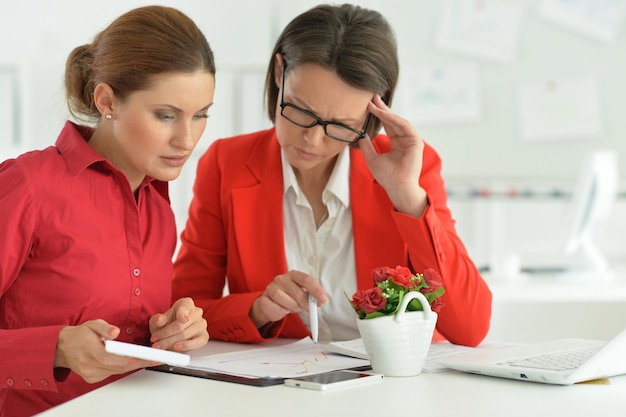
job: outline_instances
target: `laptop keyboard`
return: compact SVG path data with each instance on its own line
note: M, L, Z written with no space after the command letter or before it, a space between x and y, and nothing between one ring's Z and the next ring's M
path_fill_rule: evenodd
M545 369L559 371L570 370L575 369L585 362L599 350L602 346L597 346L581 350L546 354L517 359L509 361L501 362L498 364L528 368Z

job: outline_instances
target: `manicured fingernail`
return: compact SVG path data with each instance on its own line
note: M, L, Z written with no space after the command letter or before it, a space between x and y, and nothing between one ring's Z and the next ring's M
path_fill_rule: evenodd
M158 339L157 340L156 336L152 335L154 336L151 336L150 341L151 343L155 343Z
M152 347L155 349L160 349L160 346L156 344L155 343Z
M175 345L174 343L173 349L176 350L180 350L182 349L182 345L180 343L176 343Z

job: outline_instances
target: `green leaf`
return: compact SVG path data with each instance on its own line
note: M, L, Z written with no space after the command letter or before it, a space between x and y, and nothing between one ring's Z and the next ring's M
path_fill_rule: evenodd
M443 286L440 286L436 291L429 293L428 293L432 298L431 303L437 298L444 294L445 290Z
M420 301L416 299L414 299L410 301L407 307L407 311L423 311L423 307Z
M378 311L367 314L363 317L360 318L365 319L370 319L387 315L387 314Z

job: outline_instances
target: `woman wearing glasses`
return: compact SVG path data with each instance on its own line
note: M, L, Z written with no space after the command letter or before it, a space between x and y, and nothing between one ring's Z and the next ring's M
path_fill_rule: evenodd
M239 342L260 342L278 337L300 338L309 335L308 294L316 297L319 307L319 339L324 340L345 340L359 337L356 316L345 296L360 288L371 288L371 270L377 267L403 265L418 273L429 267L441 273L446 289L434 339L467 345L478 345L488 332L491 310L491 294L455 231L440 172L441 162L436 152L421 139L410 124L390 110L399 68L394 33L380 13L350 5L320 5L294 18L280 35L271 57L266 80L267 113L274 124L272 129L216 141L199 162L188 222L182 234L182 246L175 264L174 297L191 296L204 310L211 338ZM378 134L382 125L387 135ZM226 283L229 295L222 294Z

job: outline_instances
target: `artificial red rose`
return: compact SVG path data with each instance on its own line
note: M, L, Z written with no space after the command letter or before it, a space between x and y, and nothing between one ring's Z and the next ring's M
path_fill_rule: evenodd
M444 304L441 298L438 298L434 300L430 306L432 311L438 313L440 312L444 305Z
M372 280L376 283L383 282L389 278L389 276L393 274L394 269L386 266L385 267L381 267L373 269L372 272Z
M412 274L410 270L406 267L402 266L397 266L392 272L389 277L393 282L406 288L407 288L413 285L411 281Z
M427 269L423 272L423 276L428 286L428 288L421 289L423 293L430 293L435 291L443 285L443 280L439 273L433 269Z
M412 274L410 269L405 266L398 265L394 268L385 267L377 269L381 270L372 275L374 279L374 282L381 282L387 279L389 279L399 285L407 288L413 285L411 281Z
M386 307L387 303L387 299L382 296L382 289L377 287L374 287L363 290L358 290L354 295L352 299L352 303L356 306L357 309L361 309L367 314L377 311Z

